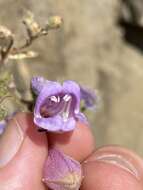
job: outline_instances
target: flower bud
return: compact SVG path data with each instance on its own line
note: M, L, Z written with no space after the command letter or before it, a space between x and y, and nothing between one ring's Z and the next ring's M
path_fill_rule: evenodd
M45 164L44 171L44 175L43 182L50 188L54 190L79 190L81 183L83 176L82 178L82 173L81 166L79 162L64 154L60 151L56 149L52 149L50 150L49 151L48 158Z
M59 16L51 16L53 17L49 17L47 27L49 29L55 29L60 27L63 21L63 19Z

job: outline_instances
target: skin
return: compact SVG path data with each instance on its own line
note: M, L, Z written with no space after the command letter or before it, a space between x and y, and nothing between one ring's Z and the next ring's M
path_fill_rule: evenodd
M94 139L90 130L90 128L81 123L77 123L77 128L72 132L66 134L68 135L60 134L54 134L50 133L47 135L44 133L38 133L33 123L33 117L31 114L23 113L18 113L15 117L25 132L24 142L23 143L19 150L13 158L7 165L0 169L0 190L7 190L9 189L14 190L46 190L48 189L41 180L42 178L42 173L43 165L48 155L48 147L54 147L58 148L75 159L81 162L83 168L84 174L84 178L80 190L121 190L125 189L132 190L143 190L143 162L141 158L134 153L124 148L113 146L107 146L96 150ZM110 163L98 161L95 159L97 155L104 153L116 154L121 153L125 157L132 161L138 173L138 178L122 168ZM11 121L11 125L15 125L13 121Z

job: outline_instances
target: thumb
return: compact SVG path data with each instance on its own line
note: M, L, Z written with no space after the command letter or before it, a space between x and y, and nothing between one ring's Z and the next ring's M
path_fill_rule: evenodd
M19 113L10 121L8 125L6 130L3 135L0 139L0 190L7 190L9 189L14 190L18 189L19 190L45 190L45 187L41 181L42 175L43 165L47 156L48 150L46 135L38 133L33 123L32 114L23 113Z

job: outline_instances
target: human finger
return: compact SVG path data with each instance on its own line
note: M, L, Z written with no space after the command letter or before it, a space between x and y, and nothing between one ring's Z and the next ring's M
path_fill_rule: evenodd
M96 151L87 159L83 162L82 167L83 165L84 177L85 175L81 188L81 190L89 190L87 189L94 190L108 190L106 189L115 190L120 190L124 189L133 190L142 190L143 188L143 161L141 158L131 151L127 149L115 146L107 146L102 148L101 148Z
M76 160L81 162L94 151L95 147L95 139L92 132L90 127L83 123L78 122L74 131L61 134L48 133L48 138L49 146L60 150L67 155L75 159Z
M38 133L34 124L33 123L33 118L32 114L24 113L19 113L11 120L6 129L6 130L0 140L0 189L3 190L11 189L12 190L18 189L23 190L45 190L45 187L41 180L42 178L43 165L47 156L48 151L47 138L45 134Z

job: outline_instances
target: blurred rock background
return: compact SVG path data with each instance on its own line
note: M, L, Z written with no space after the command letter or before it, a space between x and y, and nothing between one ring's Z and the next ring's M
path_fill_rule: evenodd
M50 80L59 80L70 79L78 81L79 83L89 87L98 89L101 98L96 113L90 112L87 113L97 140L97 145L100 146L106 144L119 144L133 149L141 155L143 155L143 102L142 100L143 94L143 14L142 10L143 4L143 0L80 0L76 1L66 0L44 0L40 1L36 0L0 0L0 24L7 26L17 35L17 44L21 44L25 35L24 28L21 22L25 9L31 10L35 15L38 21L42 24L46 23L47 16L58 15L62 16L64 20L64 24L59 30L49 32L48 36L36 41L31 48L40 54L38 58L25 60L18 63L14 63L14 75L20 90L27 99L28 97L29 82L32 75L42 75L46 77Z

